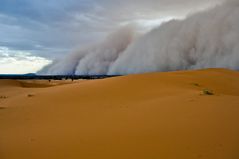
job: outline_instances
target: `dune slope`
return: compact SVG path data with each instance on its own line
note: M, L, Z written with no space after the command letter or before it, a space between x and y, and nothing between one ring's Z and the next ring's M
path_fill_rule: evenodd
M0 98L0 159L41 159L45 158L54 159L125 159L192 159L196 158L213 159L239 159L239 72L222 69L209 69L205 70L135 75L83 82L44 88L34 88L32 83L30 88L25 88L21 85L12 82L0 81L0 96L7 92L7 88L12 89L7 98ZM205 91L210 91L214 95L207 95Z

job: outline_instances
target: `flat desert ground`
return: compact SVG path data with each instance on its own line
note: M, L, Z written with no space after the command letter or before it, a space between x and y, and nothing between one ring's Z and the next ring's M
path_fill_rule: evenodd
M0 159L199 159L239 159L239 72L223 69L205 69L207 70L183 71L164 73L152 73L117 77L99 80L81 81L69 82L71 81L30 81L0 80Z

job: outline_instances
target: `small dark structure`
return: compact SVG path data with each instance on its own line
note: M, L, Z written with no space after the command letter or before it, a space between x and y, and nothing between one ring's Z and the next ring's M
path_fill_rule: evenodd
M0 79L8 79L25 80L48 80L50 82L52 80L56 80L71 79L72 81L74 80L81 79L90 80L101 79L115 77L120 76L118 75L40 75L30 74L22 75L14 75L8 74L10 75L0 75Z

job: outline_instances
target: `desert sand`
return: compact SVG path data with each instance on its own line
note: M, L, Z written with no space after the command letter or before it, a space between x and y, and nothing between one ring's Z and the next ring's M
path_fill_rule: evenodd
M194 71L183 71L164 73L152 73L126 76L90 81L77 81L73 83L64 81L51 81L26 81L0 80L0 159L195 159L199 158L208 159L239 159L239 72L223 69L207 69ZM208 91L214 95L207 95Z

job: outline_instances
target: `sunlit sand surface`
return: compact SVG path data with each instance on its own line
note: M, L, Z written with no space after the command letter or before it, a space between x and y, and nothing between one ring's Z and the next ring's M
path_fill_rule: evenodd
M83 81L24 81L0 80L0 159L199 159L239 159L239 72L223 69L208 69L206 70L170 72L166 73L154 73L117 77L99 80Z

